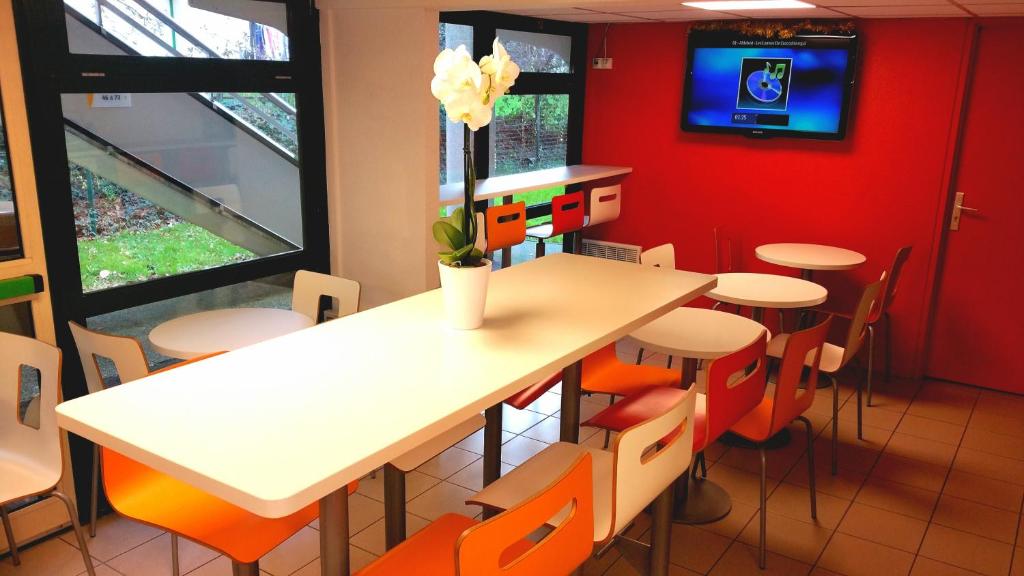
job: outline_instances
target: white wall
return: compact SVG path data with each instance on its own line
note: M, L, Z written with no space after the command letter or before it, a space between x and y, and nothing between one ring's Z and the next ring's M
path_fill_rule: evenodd
M328 182L333 272L362 283L362 308L372 307L438 287L435 246L429 227L438 214L439 134L437 104L429 92L433 61L438 49L438 10L419 8L346 8L337 0L320 0L324 77Z

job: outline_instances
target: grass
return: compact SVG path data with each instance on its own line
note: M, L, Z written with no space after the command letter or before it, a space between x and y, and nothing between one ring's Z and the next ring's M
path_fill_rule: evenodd
M85 292L140 282L155 278L174 275L196 270L213 268L227 264L255 258L255 254L215 235L198 226L184 222L151 231L130 231L92 239L79 240L78 246L82 285Z

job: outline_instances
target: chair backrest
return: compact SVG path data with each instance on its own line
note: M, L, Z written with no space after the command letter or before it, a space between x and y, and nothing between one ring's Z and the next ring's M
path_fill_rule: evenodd
M640 256L640 264L648 266L675 269L675 253L673 244L669 243L648 249L642 252Z
M588 226L593 226L614 220L619 217L621 208L621 185L614 185L606 187L599 187L591 189L589 196L589 217Z
M610 538L622 530L680 476L689 468L693 452L693 425L696 395L696 390L691 390L666 412L629 428L620 433L615 440L613 468L613 497L611 531L605 538ZM657 445L658 441L681 429L681 433L675 433L667 443L658 447L655 452L648 452L649 448Z
M589 558L593 550L593 501L592 456L584 452L563 475L543 491L491 519L465 531L457 542L457 576L532 576L538 574L569 574ZM504 552L567 507L572 506L571 510L557 526L539 542L517 557L507 558Z
M767 343L767 333L763 331L754 341L741 349L712 361L708 367L706 390L706 420L707 432L705 445L709 445L757 406L763 399L767 381L766 353Z
M105 334L90 330L72 321L69 325L79 353L89 393L94 393L102 390L106 387L98 361L98 357L108 358L113 363L119 378L122 383L140 379L149 375L149 369L144 351L138 341L132 338Z
M583 192L574 192L553 197L551 201L552 215L552 236L578 230L583 227L585 214L584 197Z
M330 296L338 301L338 318L358 312L360 293L360 286L358 282L352 280L330 275L303 270L299 270L295 275L292 298L292 310L300 313L310 318L316 323L319 318L321 296Z
M813 400L817 384L821 356L832 319L831 314L824 321L813 327L791 334L787 339L777 376L771 420L764 436L764 440L777 433L809 408ZM799 388L805 372L807 385L805 389Z
M840 367L844 366L854 358L859 350L865 336L870 312L880 296L883 280L878 280L864 288L850 324L845 344L843 357Z
M61 353L59 349L37 340L0 331L0 436L1 450L10 457L16 454L21 456L18 460L33 464L37 471L46 471L46 478L40 477L39 485L25 487L27 495L48 489L57 483L62 473L62 458L55 410L59 396L61 361ZM33 368L38 371L39 383L38 422L31 426L20 421L20 403L24 372L23 367Z
M486 213L486 227L487 251L490 252L511 247L520 244L526 240L526 205L523 201L488 207Z
M893 262L890 268L884 275L884 285L882 289L882 297L878 300L878 304L873 308L872 317L869 321L873 322L888 310L896 296L903 268L911 253L913 247L908 245L900 248L897 252Z

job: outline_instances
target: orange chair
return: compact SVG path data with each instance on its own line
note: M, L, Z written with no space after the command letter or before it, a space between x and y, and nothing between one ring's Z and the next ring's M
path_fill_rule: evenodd
M680 478L680 492L687 499L676 503L676 520L685 523L707 523L723 518L729 513L731 506L728 494L718 486L706 480L706 465L703 452L732 426L758 406L764 396L766 385L766 356L767 334L763 332L757 339L738 351L712 361L707 368L706 394L697 394L694 421L693 452L697 455L691 472L696 482L698 464L704 471L704 480L688 489L688 474ZM685 390L674 387L659 387L645 390L630 396L604 410L587 421L584 425L619 432L664 412L689 393Z
M759 567L764 569L766 557L766 529L767 465L764 443L795 420L801 420L805 426L807 435L807 452L811 514L812 519L816 519L816 507L813 433L810 420L803 416L813 402L821 359L826 337L832 320L831 316L817 326L791 334L786 341L773 394L764 396L757 406L731 428L732 432L759 445L761 465ZM805 388L800 390L801 379L806 370L808 375Z
M535 257L539 258L545 255L545 240L563 234L575 232L583 228L585 216L584 197L583 192L574 192L553 197L551 201L551 222L528 228L525 236L537 239L536 252Z
M562 575L571 573L591 556L593 528L592 456L585 453L577 458L560 477L543 490L516 506L484 522L456 514L446 514L359 572L357 576L507 576ZM570 506L569 510L549 534L536 544L525 537Z
M506 250L525 241L526 235L526 206L524 201L514 203L487 207L485 217L486 253L492 253L498 250ZM510 256L503 259L502 268L511 264Z

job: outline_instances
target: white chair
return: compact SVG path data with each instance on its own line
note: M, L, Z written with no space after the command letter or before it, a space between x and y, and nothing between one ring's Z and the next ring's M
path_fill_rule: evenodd
M20 565L16 541L5 505L29 496L55 497L65 505L88 575L95 576L86 541L82 533L74 503L56 488L63 472L63 462L55 409L58 400L61 354L59 349L33 339L0 332L0 415L0 488L0 513L14 566ZM23 365L38 370L40 389L38 428L28 426L19 419L21 372Z
M640 256L640 264L643 265L671 269L675 269L676 265L675 257L674 244L668 243L648 249L642 252Z
M690 467L693 451L694 413L697 394L693 392L682 397L664 413L627 429L617 436L611 451L562 442L554 443L525 463L486 487L467 502L498 510L508 510L549 485L583 453L590 453L593 459L594 517L594 543L602 547L613 542L626 545L628 551L646 550L653 562L655 553L660 556L664 551L626 538L620 535L646 507L660 497L671 499L672 484ZM678 430L668 443L660 446L654 454L648 451L663 439ZM549 525L558 525L566 510L549 520ZM667 544L661 534L652 534L652 542Z
M619 217L621 209L621 185L613 185L613 186L593 188L589 194L589 213L585 218L584 227L590 227L615 220Z
M319 321L320 300L322 296L330 296L338 301L337 317L340 318L357 312L359 307L360 287L358 282L340 277L303 270L296 272L294 280L292 299L292 310L307 316L315 322Z

